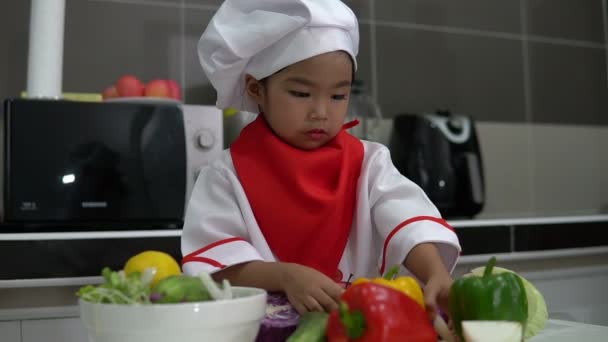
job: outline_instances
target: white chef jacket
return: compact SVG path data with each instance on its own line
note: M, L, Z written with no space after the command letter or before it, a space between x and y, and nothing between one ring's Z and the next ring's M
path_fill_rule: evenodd
M453 270L460 253L459 241L454 231L441 217L439 212L419 186L400 174L391 161L389 150L384 145L363 140L364 154L358 186L355 215L347 243L338 266L339 270L335 280L342 282L361 277L375 277L394 265L401 265L410 251L419 243L434 243L438 248L440 256L448 271ZM255 260L278 261L269 246L260 228L237 175L229 150L225 150L217 160L202 169L194 187L186 212L182 236L183 271L187 274L195 275L201 272L213 273L226 267ZM400 274L412 274L401 266ZM299 205L296 203L283 203L282 205Z

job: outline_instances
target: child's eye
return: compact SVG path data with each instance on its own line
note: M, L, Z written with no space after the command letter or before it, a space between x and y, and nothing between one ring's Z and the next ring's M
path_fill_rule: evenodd
M337 95L333 95L332 98L334 100L344 100L346 99L346 95L342 94L335 94Z
M290 94L295 97L303 97L301 98L308 97L309 95L309 93L302 92L296 91L289 91Z

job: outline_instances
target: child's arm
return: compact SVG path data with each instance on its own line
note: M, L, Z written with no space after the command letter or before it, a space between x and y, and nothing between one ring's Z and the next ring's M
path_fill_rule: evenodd
M220 281L226 278L233 286L247 286L260 288L271 292L276 291L282 291L281 278L284 271L284 264L277 262L252 261L232 266L219 271L213 274L213 278L217 281Z
M382 244L380 263L380 273L397 264L402 264L420 280L424 283L426 304L431 316L435 316L439 308L448 309L447 300L452 280L449 274L459 257L460 249L458 238L453 229L441 216L439 211L417 184L403 176L395 167L390 157L390 151L384 146L372 143L367 143L366 155L370 155L365 168L369 173L369 205L373 222L378 233Z
M248 286L260 288L270 291L281 291L285 292L291 304L301 313L312 311L331 311L338 308L339 298L344 290L337 283L323 274L311 268L291 263L273 262L253 261L235 265L215 273L213 277L217 280L228 279L234 286Z
M432 243L421 243L413 248L404 260L403 265L425 284L425 289L424 291L426 308L433 319L438 311L438 305L444 312L448 312L448 304L449 290L453 281L440 256L436 246Z

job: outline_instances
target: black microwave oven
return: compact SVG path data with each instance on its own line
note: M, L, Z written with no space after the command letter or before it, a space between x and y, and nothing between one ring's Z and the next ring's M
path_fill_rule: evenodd
M191 132L197 125L185 124L185 113L189 112L180 104L168 102L85 102L54 100L9 99L5 101L2 120L3 146L1 225L3 231L111 230L122 229L172 229L181 227L188 194L193 182L192 170L201 165L191 165L212 151L221 150L221 139L213 139L213 135L221 132L221 127L210 130L204 127L193 130L199 134L204 131L206 139L196 139ZM189 147L189 141L206 142L210 146ZM203 114L198 122L206 120Z

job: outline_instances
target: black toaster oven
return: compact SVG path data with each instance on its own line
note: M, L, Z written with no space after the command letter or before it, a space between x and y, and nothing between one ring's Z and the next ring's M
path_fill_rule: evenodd
M390 143L391 156L396 167L401 173L420 186L445 218L471 218L480 213L484 206L485 200L485 186L481 151L473 119L467 116L454 115L446 111L440 111L433 114L404 114L394 117L393 128Z

